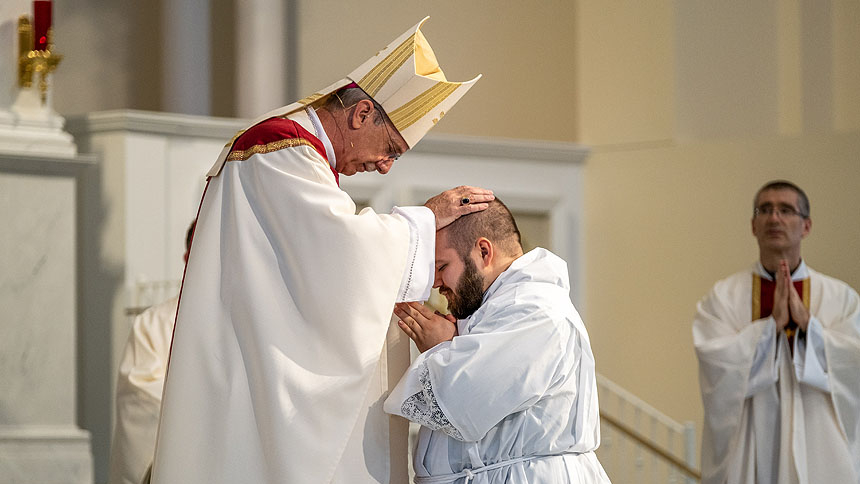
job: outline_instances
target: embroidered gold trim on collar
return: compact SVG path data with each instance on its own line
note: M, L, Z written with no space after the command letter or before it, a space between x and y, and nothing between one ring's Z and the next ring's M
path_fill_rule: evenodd
M299 138L290 138L271 142L264 145L255 145L243 151L237 150L230 152L225 161L243 161L255 154L262 154L276 151L287 148L305 145L313 148L313 145L309 141Z

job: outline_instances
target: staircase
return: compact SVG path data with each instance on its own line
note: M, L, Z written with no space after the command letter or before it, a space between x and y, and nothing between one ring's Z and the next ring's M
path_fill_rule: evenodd
M696 442L695 429L692 422L680 423L669 418L604 376L597 374L597 381L601 421L601 447L596 451L600 461L614 484L694 484L700 481L700 473L696 465Z

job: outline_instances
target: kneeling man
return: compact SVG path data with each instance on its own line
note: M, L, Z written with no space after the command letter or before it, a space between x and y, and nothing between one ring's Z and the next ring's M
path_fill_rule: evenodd
M599 419L594 360L585 326L569 298L569 283L566 262L541 247L523 255L519 232L511 213L497 198L487 210L465 216L437 232L434 286L447 298L452 316L444 317L418 303L398 304L395 309L400 326L422 351L385 402L385 410L421 424L414 462L417 483L606 483L610 482L594 453L599 444Z

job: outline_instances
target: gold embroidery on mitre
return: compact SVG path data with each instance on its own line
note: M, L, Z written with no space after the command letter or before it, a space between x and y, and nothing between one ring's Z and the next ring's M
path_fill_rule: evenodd
M397 129L401 132L422 118L459 88L462 83L440 82L419 95L399 108L389 113L389 117Z
M276 151L287 148L305 145L313 147L313 145L307 140L299 138L290 138L271 142L264 145L255 145L245 150L236 150L229 153L225 161L243 161L255 154L262 154Z
M412 55L414 51L414 42L415 34L411 35L380 62L369 71L357 83L366 93L372 97L376 95L381 88L394 74Z

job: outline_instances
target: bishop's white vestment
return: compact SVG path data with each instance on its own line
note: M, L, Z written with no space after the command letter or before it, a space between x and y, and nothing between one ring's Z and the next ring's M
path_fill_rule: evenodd
M459 335L424 352L416 359L385 402L385 410L421 424L414 460L416 483L609 483L608 479L594 452L600 442L598 405L594 361L587 332L581 319L570 300L567 266L564 261L545 249L537 248L518 258L489 286L479 309L471 316L458 322Z
M694 341L700 369L700 383L705 414L702 450L702 484L745 484L762 483L791 484L860 483L860 299L855 291L843 282L811 270L803 262L791 276L795 285L807 279L810 319L807 332L797 332L789 339L784 331L777 332L773 316L756 317L760 294L753 286L773 279L758 262L753 269L741 272L716 283L709 295L700 302L693 328Z
M270 118L248 129L232 144L205 190L184 279L167 377L152 478L155 484L274 483L386 482L389 477L374 467L383 453L374 453L374 446L387 446L387 437L374 434L386 430L363 426L359 419L373 402L365 402L372 372L376 369L395 302L426 300L432 285L436 220L426 207L396 208L392 215L378 214L367 208L356 214L354 201L338 187L329 141L311 108ZM368 469L353 469L347 481L338 467L351 442L363 443ZM355 428L361 428L366 434L351 438Z
M153 459L162 393L176 314L178 298L174 297L149 308L135 318L120 363L116 394L116 419L111 447L109 484L140 484Z

